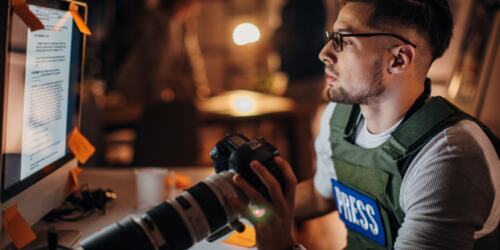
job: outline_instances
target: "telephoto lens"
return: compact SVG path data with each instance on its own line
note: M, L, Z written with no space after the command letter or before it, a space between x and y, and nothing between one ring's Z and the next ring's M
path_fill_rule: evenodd
M261 161L283 187L284 183L283 176L273 160L279 153L272 145L263 139L250 140L240 134L229 134L218 143L211 152L217 174L209 177L183 192L176 197L166 201L137 217L128 217L97 232L81 242L81 248L87 250L100 250L119 249L142 250L156 249L165 250L179 250L188 249L196 243L207 238L210 242L234 230L242 231L242 225L239 221L242 215L229 204L228 198L235 197L239 199L243 205L248 205L249 201L240 189L233 184L232 179L236 173L240 174L245 180L269 200L269 195L265 187L260 180L249 168L249 163L254 160Z

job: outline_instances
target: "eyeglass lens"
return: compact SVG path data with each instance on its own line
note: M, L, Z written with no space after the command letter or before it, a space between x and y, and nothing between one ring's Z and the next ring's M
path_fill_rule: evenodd
M328 32L328 30L325 34L325 42L327 43L331 41L332 41L334 48L337 52L343 51L342 50L342 37L339 33L335 32Z
M332 41L333 39L334 48L337 52L341 52L343 50L342 43L342 36L338 33L334 32L333 34L333 38Z

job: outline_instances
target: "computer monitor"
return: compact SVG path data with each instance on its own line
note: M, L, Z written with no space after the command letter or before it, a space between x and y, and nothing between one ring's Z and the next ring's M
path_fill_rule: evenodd
M67 138L71 131L79 124L80 92L82 80L83 58L85 46L85 37L78 29L69 10L69 1L51 0L27 0L29 8L45 26L44 30L31 31L10 6L10 0L2 0L0 4L0 108L1 151L0 172L0 198L2 211L16 203L19 212L30 225L34 224L52 209L60 205L68 193L70 169L78 166L77 162L68 147ZM2 223L1 233L2 247L10 242ZM86 4L78 3L81 17L86 18Z

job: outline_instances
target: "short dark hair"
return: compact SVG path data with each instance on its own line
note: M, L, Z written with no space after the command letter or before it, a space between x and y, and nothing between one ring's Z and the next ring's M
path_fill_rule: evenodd
M340 0L341 6L351 2L360 2L372 4L374 8L372 15L369 20L368 25L373 28L381 28L389 26L403 27L413 29L427 41L430 47L433 60L441 57L449 46L452 37L453 29L453 16L451 12L448 0Z

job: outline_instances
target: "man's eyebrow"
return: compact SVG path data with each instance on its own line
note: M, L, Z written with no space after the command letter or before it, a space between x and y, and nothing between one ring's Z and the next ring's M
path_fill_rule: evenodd
M345 27L347 28L342 28L334 29L335 32L344 33L352 33L353 29L349 27Z

